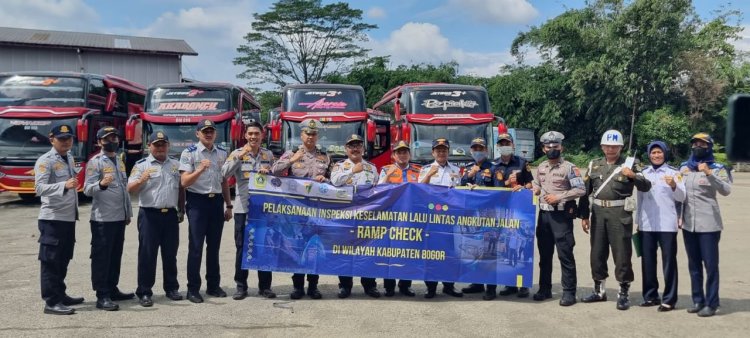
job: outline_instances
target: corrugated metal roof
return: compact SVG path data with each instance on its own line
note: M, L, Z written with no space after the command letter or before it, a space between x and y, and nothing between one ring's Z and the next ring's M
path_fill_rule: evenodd
M43 45L61 47L76 47L98 49L159 53L166 54L199 55L184 40L128 36L78 32L55 31L4 27L0 27L0 44L5 43L31 45Z

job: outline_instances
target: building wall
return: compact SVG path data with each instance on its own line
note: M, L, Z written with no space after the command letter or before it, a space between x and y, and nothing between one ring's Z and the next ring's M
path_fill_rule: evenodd
M109 74L122 77L148 86L155 84L181 82L181 64L177 55L138 54L114 53L82 50L80 61L75 49L45 48L35 48L15 46L0 46L0 72L15 71L62 71L83 72L99 74Z

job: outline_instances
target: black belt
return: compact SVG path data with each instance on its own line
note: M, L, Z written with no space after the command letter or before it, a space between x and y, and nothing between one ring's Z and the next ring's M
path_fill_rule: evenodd
M206 198L213 198L220 197L223 195L220 193L213 193L203 194L187 191L188 194L190 194Z
M163 213L167 213L171 211L175 211L176 213L176 208L156 208L144 207L139 208L142 209L146 211L157 212Z

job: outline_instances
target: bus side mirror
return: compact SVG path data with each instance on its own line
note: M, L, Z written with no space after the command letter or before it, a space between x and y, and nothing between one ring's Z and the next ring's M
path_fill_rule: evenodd
M271 122L271 140L275 142L276 142L280 141L281 135L281 122L278 120Z
M394 116L396 121L400 121L401 119L400 105L400 100L396 100L394 107Z
M231 122L230 133L230 138L234 141L239 141L241 136L240 123L235 119L234 118Z
M88 130L89 124L87 119L83 118L82 118L77 121L76 127L76 131L77 137L79 142L86 142L88 139Z
M399 138L407 143L410 143L410 138L411 128L409 124L407 123L403 123L401 129L401 138Z
M730 160L735 161L746 161L750 160L750 137L747 136L747 131L750 126L750 94L734 94L729 100L726 136L725 142L727 155Z
M115 89L111 88L109 88L109 92L106 98L106 100L105 104L104 111L105 112L109 113L114 111L117 98L117 95Z
M137 123L135 116L135 115L127 120L125 127L125 138L127 142L133 142L135 139L136 129Z
M374 121L368 119L367 123L366 132L367 142L370 143L374 142L376 135L376 125Z

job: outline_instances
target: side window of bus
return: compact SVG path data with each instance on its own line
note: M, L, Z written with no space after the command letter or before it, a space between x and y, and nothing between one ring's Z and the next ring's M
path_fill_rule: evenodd
M108 92L107 88L104 85L103 81L99 79L90 79L89 84L87 102L87 107L100 110L103 110L105 105Z

